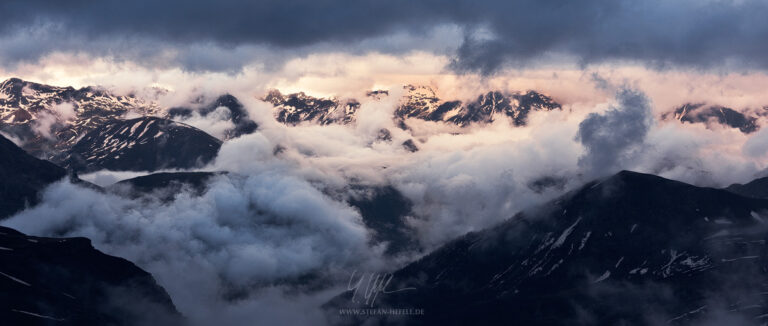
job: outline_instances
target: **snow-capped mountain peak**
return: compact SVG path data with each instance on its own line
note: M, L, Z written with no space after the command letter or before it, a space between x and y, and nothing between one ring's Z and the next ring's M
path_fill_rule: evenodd
M439 121L455 124L463 127L473 123L488 123L494 121L500 115L507 116L513 119L515 125L525 125L528 114L532 111L561 109L561 105L548 96L534 91L523 93L507 93L499 91L492 91L479 95L476 100L465 103L457 100L443 100L438 97L436 90L429 86L417 85L405 85L405 92L398 107L394 113L393 119L402 120L413 118L430 121ZM293 125L304 122L312 122L321 124L340 123L344 124L355 121L355 115L361 104L355 99L319 98L310 96L302 92L284 95L277 90L272 90L264 97L264 101L271 103L274 107L275 118L280 122ZM377 99L389 96L389 92L385 90L368 91L366 96Z
M290 94L282 94L277 90L271 90L263 100L270 103L275 106L275 118L279 121L283 123L294 125L304 122L312 122L324 125L334 123L340 123L344 124L349 123L355 120L355 114L361 104L356 100L352 99L344 100L336 98L318 98L310 96L302 92Z
M480 95L473 101L465 103L456 100L444 101L437 97L435 91L428 87L409 85L405 86L406 94L402 104L395 113L399 119L416 118L431 121L440 121L453 123L462 126L466 126L473 123L488 123L494 121L501 114L512 118L516 126L525 125L528 114L532 111L561 109L561 105L548 96L534 91L529 91L525 93L507 93L499 91L491 91Z
M202 166L215 158L221 145L221 141L192 126L157 117L144 117L128 120L119 120L100 127L90 132L75 144L62 161L65 167L78 171L89 171L101 169L143 171L152 171L164 168L190 168Z
M90 131L106 123L123 117L130 112L139 115L153 115L159 112L159 107L154 103L146 101L133 95L117 95L103 88L90 86L77 89L70 87L58 87L29 82L14 77L0 83L0 130L19 138L26 140L25 149L37 156L52 157L55 152L65 151L76 143L78 139Z

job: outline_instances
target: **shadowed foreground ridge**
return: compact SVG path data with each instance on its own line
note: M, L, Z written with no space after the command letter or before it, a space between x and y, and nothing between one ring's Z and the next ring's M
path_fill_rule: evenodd
M157 284L152 276L127 260L106 255L94 249L87 238L44 238L27 236L10 228L0 227L0 293L0 321L5 325L179 325L182 320L165 290Z
M39 192L46 186L65 177L66 171L52 163L32 157L0 134L0 219L7 217L21 210L38 202Z
M10 228L0 227L0 325L177 325L182 319L165 290L159 286L151 275L127 260L107 255L96 250L87 238L45 238L28 236ZM65 177L66 173L63 169L49 162L32 157L0 135L0 200L3 217L36 203L39 199L39 192L49 184Z
M409 308L425 309L424 316L340 317L337 308L364 307L350 303L351 292L338 296L325 306L330 320L336 324L383 323L402 322L406 324L445 325L482 324L506 325L618 325L685 324L724 316L748 324L760 322L768 308L764 295L766 284L765 270L767 253L765 246L768 200L743 197L724 190L698 187L645 174L624 171L602 181L590 183L537 209L520 213L498 226L460 238L396 272L388 290L413 287L417 290L380 294L374 307Z

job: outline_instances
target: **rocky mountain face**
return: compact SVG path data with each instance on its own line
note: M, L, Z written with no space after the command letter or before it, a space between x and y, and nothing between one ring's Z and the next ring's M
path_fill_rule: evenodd
M529 113L533 111L561 110L561 105L548 96L532 91L524 93L504 93L496 91L480 95L476 100L465 103L458 101L446 101L439 99L432 87L407 85L401 104L394 113L394 119L402 120L412 118L430 121L441 121L463 126L475 123L489 123L501 116L509 116L517 126L525 125ZM284 95L274 89L263 99L275 106L275 116L278 121L293 125L303 122L312 122L321 124L340 123L344 124L355 121L355 115L361 104L356 100L342 100L335 98L318 98L299 93ZM367 95L377 100L389 95L389 91L369 91Z
M0 131L25 141L24 149L35 156L50 157L56 153L65 151L72 147L80 137L103 124L119 119L129 112L139 115L153 115L160 111L155 104L146 102L132 95L124 96L113 94L107 90L96 87L86 87L79 89L68 87L55 87L26 81L16 78L12 78L0 83Z
M401 103L395 111L393 117L403 129L407 128L406 119L416 119L454 124L463 127L473 124L483 124L492 122L503 116L510 118L515 126L526 125L530 112L560 110L563 106L547 95L534 91L515 93L492 91L479 95L475 100L464 102L456 100L446 100L439 97L434 89L427 86L407 85ZM360 102L354 99L324 98L312 97L304 93L282 94L274 89L263 99L275 106L275 118L282 123L294 125L304 122L325 124L339 123L344 124L354 122L356 113L360 107ZM685 123L699 123L710 124L715 123L739 130L744 133L751 133L759 129L758 119L768 112L743 110L739 111L727 107L700 103L694 104L689 103L660 116L664 120L675 120ZM380 99L389 96L389 92L385 90L377 90L366 93L369 98Z
M181 120L190 116L194 112L204 117L214 114L233 123L234 128L226 132L227 140L254 132L258 126L248 115L242 104L232 95L224 95L204 104L202 98L195 108L171 108L165 113L154 103L145 101L133 95L121 96L99 87L88 87L77 89L70 87L55 87L12 78L0 83L0 132L20 140L24 149L34 156L49 159L68 168L75 167L81 171L90 171L102 165L125 169L127 164L111 163L107 152L119 155L116 151L131 150L131 146L138 144L147 155L150 148L163 149L170 145L179 145L182 140L202 140L199 149L193 149L191 144L185 145L184 150L192 149L193 160L197 159L196 153L206 152L200 155L201 161L180 162L189 155L164 163L162 158L154 158L163 153L153 153L148 160L157 160L161 162L144 164L141 168L148 167L155 169L163 167L189 167L210 161L210 149L219 146L199 130L183 124L171 124L168 119L156 126L173 126L168 134L156 128L149 128L160 134L155 139L148 138L153 132L143 134L141 140L131 139L131 135L115 128L133 120L123 120L129 116L141 116L146 120L158 119L160 115ZM123 133L109 139L109 143L98 143L98 135L105 136L118 131ZM94 159L104 162L94 163ZM101 159L94 156L97 152ZM125 145L122 149L116 148ZM175 152L181 153L182 149Z
M419 260L395 272L391 281L379 292L374 304L366 303L362 288L352 303L353 290L340 295L326 305L332 322L339 324L355 324L365 322L372 324L398 323L417 325L455 325L472 324L495 325L677 325L716 319L723 316L748 324L763 322L768 310L766 277L768 222L768 200L744 197L725 190L698 187L654 176L625 171L604 180L592 182L540 208L518 214L498 226L457 239ZM424 309L424 316L364 316L339 318L339 310L347 307L372 308Z
M37 159L29 155L11 141L0 135L0 220L27 207L35 205L38 201L39 192L48 185L64 178L68 175L64 169L47 161Z
M757 122L759 116L748 113L740 112L730 108L716 105L709 105L701 103L697 104L688 103L680 107L669 113L662 115L662 119L669 120L676 120L682 123L702 123L706 124L715 123L737 129L746 134L754 132L759 129Z
M561 110L561 105L548 96L532 91L524 93L503 93L499 91L493 91L478 96L476 100L465 103L458 101L443 101L438 98L434 90L428 87L410 85L405 88L407 92L403 103L395 112L395 116L400 119L415 118L430 121L440 121L453 123L463 127L473 123L489 123L501 116L510 117L516 126L526 125L528 114L533 111L542 111Z
M334 98L328 99L309 96L302 92L298 93L282 95L277 89L269 92L264 101L271 103L275 108L275 117L279 122L291 125L295 125L304 122L317 123L323 125L334 123L346 124L355 121L355 112L359 109L360 103L355 100L342 100Z
M221 145L221 141L196 128L166 119L151 117L144 117L128 120L118 120L99 127L87 134L74 145L61 160L66 168L81 172L88 172L103 169L118 171L154 171L160 169L183 169L203 166L215 158Z

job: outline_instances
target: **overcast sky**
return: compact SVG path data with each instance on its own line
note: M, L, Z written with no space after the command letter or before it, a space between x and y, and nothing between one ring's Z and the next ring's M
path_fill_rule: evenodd
M218 1L182 0L157 1L77 0L5 0L0 3L0 60L5 67L36 61L53 53L77 53L130 61L150 67L179 67L192 71L237 71L254 62L278 65L283 58L321 52L365 53L369 52L398 53L424 51L450 57L452 71L491 74L505 67L529 67L552 61L565 61L582 65L628 61L666 70L680 66L713 70L768 67L767 46L768 22L763 15L768 7L765 1L735 0L580 0L456 0L442 1L370 0L354 1L332 0L226 0Z

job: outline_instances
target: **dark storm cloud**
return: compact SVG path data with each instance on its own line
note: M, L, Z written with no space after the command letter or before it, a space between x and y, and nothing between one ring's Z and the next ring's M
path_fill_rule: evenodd
M662 68L676 65L709 68L725 65L768 67L768 57L763 55L768 48L768 21L762 16L768 9L766 1L734 0L679 0L675 1L595 0L576 1L564 0L461 0L447 1L367 0L363 1L337 0L290 0L156 1L78 0L72 1L42 0L5 0L0 3L0 36L7 37L43 27L46 32L16 44L17 50L4 50L6 60L20 59L59 49L98 52L109 46L117 52L130 48L134 58L142 58L135 46L126 46L122 40L147 41L145 48L181 47L193 44L213 44L226 50L249 45L265 45L292 49L326 43L348 46L356 42L397 32L420 35L441 24L453 24L464 28L467 36L456 52L453 69L491 73L504 66L525 66L548 54L563 54L585 64L615 60L634 60ZM215 70L230 65L215 63L207 67L207 63L195 61L196 65ZM84 43L71 44L71 39ZM233 61L243 60L238 54Z
M403 0L387 1L274 0L258 1L230 0L215 1L181 0L154 1L148 0L123 1L111 0L82 0L70 1L42 0L20 1L13 0L0 2L0 31L7 32L37 23L56 23L73 32L93 37L113 35L138 36L185 42L215 41L225 45L237 45L245 43L263 43L286 47L299 46L325 41L350 41L390 32L397 27L409 27L430 26L437 18L447 16L448 11L456 8L442 6L439 1L426 1L416 2Z
M763 55L768 48L765 41L768 36L768 20L763 18L768 6L765 1L711 0L692 1L688 0L667 1L605 0L576 1L558 0L544 1L524 0L506 4L499 3L497 10L490 11L485 17L488 27L496 35L492 39L476 41L470 37L459 49L455 68L489 73L505 64L520 66L548 54L562 54L574 56L582 65L610 60L636 60L658 68L679 65L706 68L727 65L768 67L768 58Z
M644 94L633 90L623 89L617 94L618 106L611 109L602 114L591 113L580 123L577 138L586 149L586 153L579 160L579 165L592 175L603 175L612 174L632 160L638 153L651 127L652 117L649 101Z

